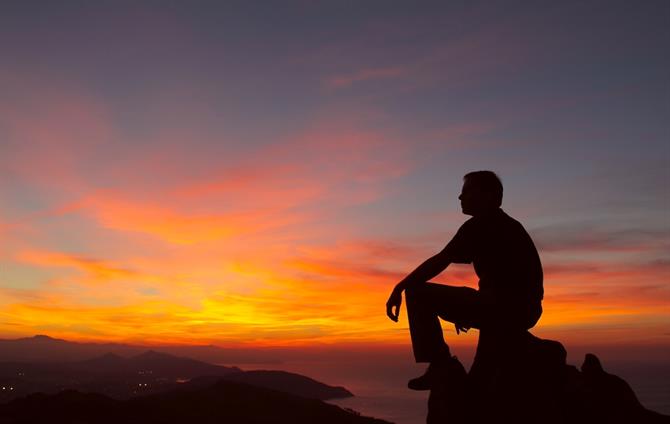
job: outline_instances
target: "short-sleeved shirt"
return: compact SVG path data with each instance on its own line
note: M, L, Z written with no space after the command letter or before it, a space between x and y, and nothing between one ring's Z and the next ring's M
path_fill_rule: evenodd
M453 263L472 263L479 280L479 292L489 294L498 300L514 304L539 304L543 297L543 273L539 256L532 239L520 223L506 214L501 208L485 214L474 216L464 223L445 248Z

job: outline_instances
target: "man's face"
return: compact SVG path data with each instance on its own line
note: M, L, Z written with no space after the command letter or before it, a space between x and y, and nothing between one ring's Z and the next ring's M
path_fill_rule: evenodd
M475 186L466 180L463 185L461 193L458 198L461 202L461 207L464 214L473 216L486 209L486 202L483 193Z

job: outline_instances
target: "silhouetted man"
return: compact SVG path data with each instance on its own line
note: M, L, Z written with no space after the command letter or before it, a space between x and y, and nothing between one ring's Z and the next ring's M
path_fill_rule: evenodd
M432 376L437 368L454 361L444 338L438 317L454 323L457 332L475 328L481 330L477 355L480 356L483 339L498 340L518 340L518 336L536 324L542 312L541 301L543 297L543 273L538 253L530 237L521 224L501 210L503 187L497 175L490 171L477 171L466 174L460 198L463 213L472 217L463 224L453 238L442 251L427 260L396 285L386 304L388 317L397 323L404 290L406 298L408 318L414 355L417 362L429 362L430 366L424 375L409 381L408 386L415 390L429 390ZM479 290L438 284L428 282L448 267L452 263L472 263L479 280Z

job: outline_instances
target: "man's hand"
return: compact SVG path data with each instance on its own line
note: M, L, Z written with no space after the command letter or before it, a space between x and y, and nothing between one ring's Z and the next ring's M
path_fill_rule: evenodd
M396 286L393 290L386 304L386 314L392 321L397 322L399 315L400 307L402 303L402 290Z

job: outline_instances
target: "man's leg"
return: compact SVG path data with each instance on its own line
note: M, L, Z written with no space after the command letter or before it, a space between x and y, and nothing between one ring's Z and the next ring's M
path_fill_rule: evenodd
M417 362L431 362L425 375L409 380L408 388L415 390L432 390L444 385L445 381L449 381L449 387L454 384L460 387L459 390L467 390L460 386L464 384L466 374L462 365L456 358L452 357L448 347L444 340L439 318L468 327L479 328L483 312L487 309L484 306L484 297L476 290L465 287L458 287L429 283L423 283L405 290L410 331L415 358Z
M431 362L445 355L450 355L448 346L444 340L439 318L468 327L479 328L486 309L485 300L478 291L467 287L457 287L432 283L425 283L408 287L405 292L410 332L414 354L417 362Z

